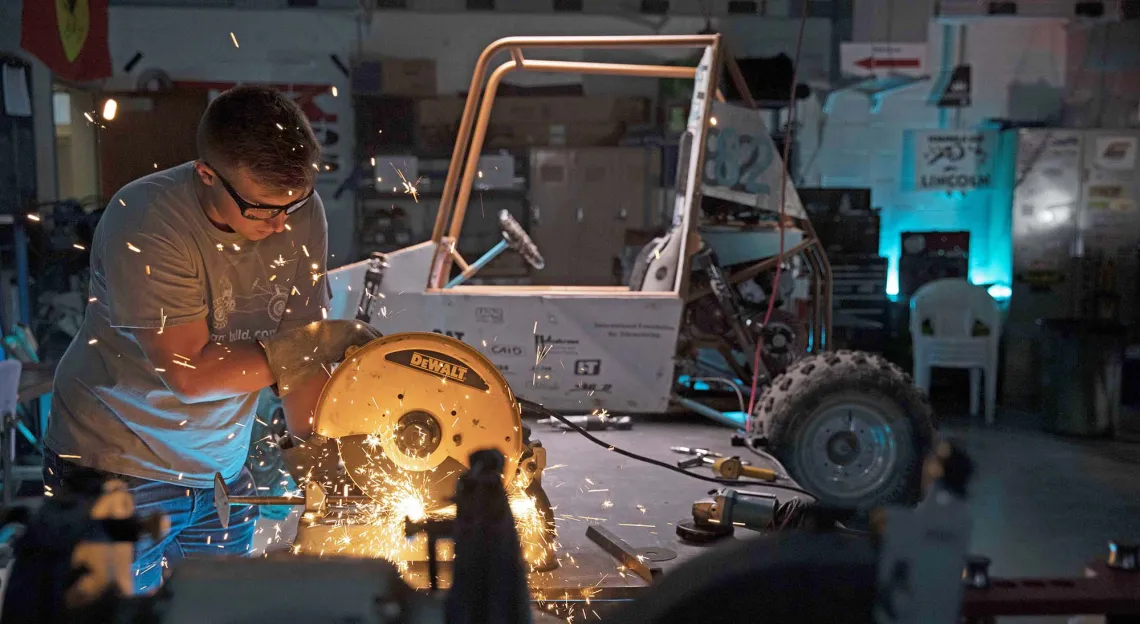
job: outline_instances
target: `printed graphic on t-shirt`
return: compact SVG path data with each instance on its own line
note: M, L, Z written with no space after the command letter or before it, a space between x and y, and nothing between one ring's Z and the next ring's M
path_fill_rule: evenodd
M220 284L222 292L220 296L214 298L212 307L213 325L215 329L225 329L228 324L229 313L236 310L236 304L233 294L233 285L228 275L222 277Z

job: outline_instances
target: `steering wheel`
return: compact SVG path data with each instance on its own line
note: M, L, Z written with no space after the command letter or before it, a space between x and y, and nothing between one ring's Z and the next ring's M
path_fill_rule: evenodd
M499 219L503 237L511 248L515 249L534 269L539 270L544 268L545 262L537 247L529 236L508 211L504 209L500 212Z

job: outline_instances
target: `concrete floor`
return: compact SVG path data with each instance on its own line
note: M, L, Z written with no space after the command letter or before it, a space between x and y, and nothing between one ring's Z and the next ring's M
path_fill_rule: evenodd
M940 416L942 433L960 440L976 462L977 470L972 489L975 551L992 557L995 576L1079 575L1085 562L1103 555L1109 539L1140 539L1140 444L1064 438L1041 432L1031 415L1005 411L999 414L995 427L985 427L967 417ZM678 543L674 523L689 516L692 502L714 486L629 459L593 444L577 434L553 430L543 425L534 425L534 434L548 450L548 467L544 481L557 515L561 553L575 557L562 571L559 584L592 585L606 574L606 586L639 585L640 580L617 576L613 562L584 537L587 523L599 522L636 547L659 546L677 551L681 560L700 553L699 549ZM598 435L615 445L665 461L674 462L681 456L669 452L670 445L699 446L733 454L727 430L698 419L673 418L668 420L638 420L632 431L605 432ZM274 540L276 548L287 544L295 522L284 522L279 536L276 523L263 522L259 546ZM940 414L955 413L956 406L938 409Z
M1140 445L1061 438L1028 428L1025 418L1012 415L991 428L971 424L967 418L952 418L942 425L942 434L960 440L976 463L977 472L971 489L974 526L974 551L992 557L995 576L1079 575L1087 560L1104 555L1110 539L1140 539ZM563 517L605 517L605 525L636 546L656 545L678 549L672 523L688 516L691 503L713 486L624 458L594 445L576 434L536 430L547 449L550 465L566 464L548 473L546 488L560 518L560 539L564 544L579 545L572 533L585 531ZM667 462L680 458L668 450L670 445L703 446L731 454L727 431L700 421L638 423L632 431L603 433L608 442ZM620 524L653 524L656 528L624 527Z
M1089 559L1104 556L1109 539L1140 539L1140 444L1058 437L1041 431L1031 414L1003 411L992 428L965 416L941 416L941 434L960 440L977 465L971 490L974 527L974 550L993 559L992 574L1000 576L1078 576ZM668 566L700 554L702 549L678 542L674 524L690 516L691 503L715 486L630 459L593 444L579 435L535 424L533 434L547 448L548 466L543 485L556 509L562 568L553 582L560 586L641 586L637 577L617 575L614 562L586 538L585 531L589 523L601 524L635 547L659 546L676 551L679 558ZM729 444L729 431L698 418L636 420L633 430L596 434L611 444L671 463L682 457L669 451L670 446L704 447L730 454L742 452ZM1016 618L1015 622L1065 622L1064 618ZM287 523L277 543L287 543L292 527ZM278 534L268 524L262 539ZM953 414L956 407L950 404L939 411Z

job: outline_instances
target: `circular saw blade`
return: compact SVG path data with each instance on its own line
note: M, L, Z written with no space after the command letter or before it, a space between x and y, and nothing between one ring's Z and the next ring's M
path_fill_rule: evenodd
M365 494L380 501L395 490L419 492L430 510L445 505L454 493L457 479L468 468L471 451L494 448L504 455L504 486L514 476L523 448L520 413L517 402L501 373L481 353L456 339L433 333L402 333L383 337L354 352L333 372L320 397L314 415L314 432L337 440L347 474Z

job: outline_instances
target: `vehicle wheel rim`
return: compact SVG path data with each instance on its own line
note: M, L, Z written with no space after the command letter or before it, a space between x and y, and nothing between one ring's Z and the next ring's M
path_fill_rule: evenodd
M797 478L810 491L828 499L855 502L880 489L894 476L899 460L899 446L897 438L901 430L891 424L881 410L865 404L851 401L830 406L810 417L801 439L803 447L796 452Z

